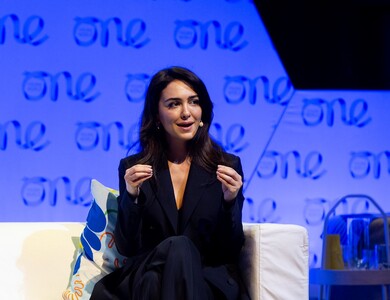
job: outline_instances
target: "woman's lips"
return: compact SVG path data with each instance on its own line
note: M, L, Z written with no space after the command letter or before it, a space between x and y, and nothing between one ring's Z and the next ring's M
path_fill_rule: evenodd
M186 131L190 131L192 129L192 125L195 123L192 122L190 123L181 123L176 125L182 130Z
M192 122L190 123L181 123L177 125L180 127L184 127L185 128L189 127L195 123Z

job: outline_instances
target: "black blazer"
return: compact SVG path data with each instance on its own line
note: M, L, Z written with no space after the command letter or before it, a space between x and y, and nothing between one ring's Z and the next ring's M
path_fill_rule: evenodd
M149 179L142 184L137 205L126 190L124 179L125 170L135 164L139 158L136 154L121 160L119 167L119 185L120 190L118 220L115 232L116 244L121 254L129 257L147 252L152 249L163 240L174 235L184 235L188 237L194 242L198 249L205 265L216 265L234 262L239 253L244 241L244 237L242 225L242 208L244 199L241 188L235 201L228 206L223 199L223 194L221 184L217 179L215 173L210 173L192 162L184 195L182 208L178 211L176 205L168 164L158 170L153 170L158 180L154 183ZM236 156L228 154L233 162L234 169L243 177L240 159Z
M235 200L229 204L224 201L221 183L217 179L215 173L210 173L192 162L184 195L182 208L178 211L176 205L173 187L167 163L159 169L153 171L156 176L156 181L148 180L142 184L136 205L133 197L127 192L124 179L125 170L137 163L139 156L133 155L121 160L119 167L119 181L120 189L118 218L115 230L115 237L116 245L120 253L128 257L145 255L167 237L178 235L184 235L190 238L199 251L202 261L205 276L229 296L231 286L231 276L237 278L235 266L244 241L242 222L242 209L244 198L241 188ZM242 177L243 175L240 159L236 156L227 154L233 163L233 167Z

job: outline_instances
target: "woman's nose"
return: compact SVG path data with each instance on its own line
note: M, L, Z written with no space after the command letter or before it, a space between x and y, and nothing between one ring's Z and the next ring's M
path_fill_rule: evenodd
M182 107L183 107L181 114L181 118L184 119L184 120L189 118L190 116L190 112L187 105L183 105Z

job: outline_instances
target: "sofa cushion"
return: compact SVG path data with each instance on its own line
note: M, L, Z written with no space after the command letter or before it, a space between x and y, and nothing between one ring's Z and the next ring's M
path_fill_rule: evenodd
M116 247L113 233L117 218L118 205L117 201L118 191L105 186L98 181L94 179L91 182L91 190L93 201L88 213L85 226L80 236L80 247L75 260L71 279L69 287L63 294L63 299L89 299L95 283L107 274L124 264L126 258L119 253Z
M309 247L307 230L302 226L290 224L281 224L265 223L261 224L251 223L244 223L245 243L240 256L239 264L242 276L248 290L251 299L308 299L308 267Z

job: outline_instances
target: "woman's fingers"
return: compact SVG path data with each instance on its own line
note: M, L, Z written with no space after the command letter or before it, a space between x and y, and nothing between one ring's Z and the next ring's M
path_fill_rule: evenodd
M238 192L242 185L242 179L241 175L236 172L233 168L221 165L218 165L217 172L217 178L222 184L222 189L224 194L224 198L227 202L228 201L232 200L237 196Z
M241 175L238 174L233 168L221 165L219 165L217 169L217 177L218 177L228 185L232 185L231 186L240 188L242 185L242 180Z
M152 167L148 165L136 165L126 170L125 177L125 181L130 184L132 184L132 185L151 177L153 173L152 171Z
M139 188L142 183L146 180L152 177L153 173L152 167L148 165L144 165L138 164L139 165L135 165L130 168L126 170L124 177L125 183L126 181L126 187L128 191L131 195L136 196L139 194Z

